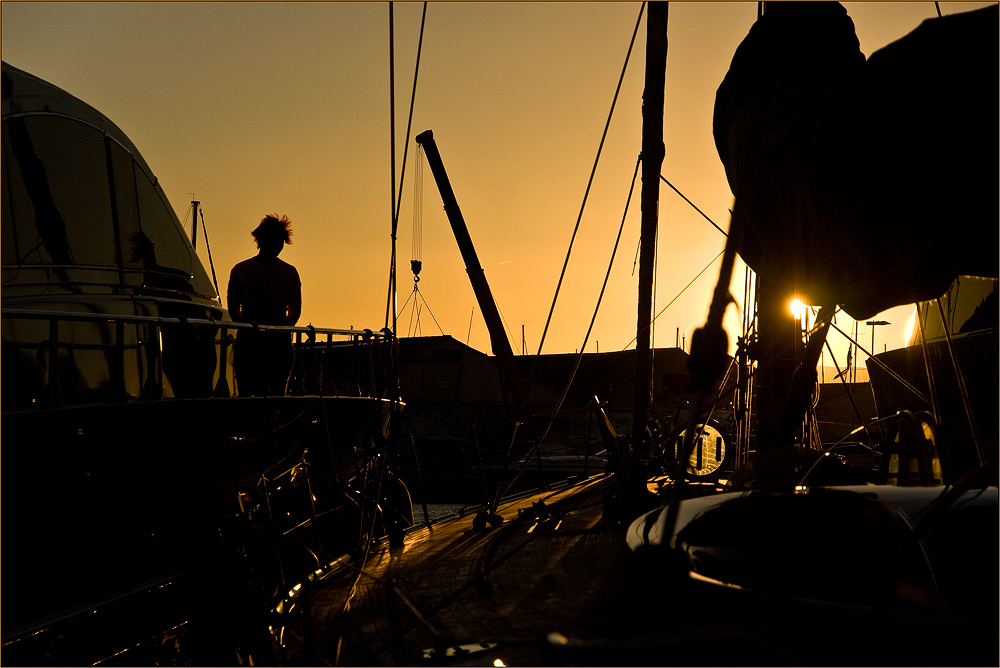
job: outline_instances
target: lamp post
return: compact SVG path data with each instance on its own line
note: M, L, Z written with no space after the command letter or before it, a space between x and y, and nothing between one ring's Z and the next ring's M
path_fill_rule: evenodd
M875 352L874 330L875 326L890 325L891 323L887 321L881 320L871 320L866 322L866 326L867 325L871 326L871 330L872 334L871 341L872 353L874 356Z

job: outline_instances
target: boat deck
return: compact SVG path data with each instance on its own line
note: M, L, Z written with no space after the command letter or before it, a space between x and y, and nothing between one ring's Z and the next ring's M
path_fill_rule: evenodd
M458 662L491 665L499 658L507 665L538 665L546 663L547 632L558 632L570 637L606 636L620 617L622 582L626 569L621 567L628 551L621 522L604 520L602 496L610 486L609 479L599 476L559 491L534 494L501 504L497 512L506 520L501 526L475 529L472 516L460 517L408 533L401 547L375 546L362 566L349 565L312 586L307 594L311 623L305 623L303 659L338 665L405 665Z

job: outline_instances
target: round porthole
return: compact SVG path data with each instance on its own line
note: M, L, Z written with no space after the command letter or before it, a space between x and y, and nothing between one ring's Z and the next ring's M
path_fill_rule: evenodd
M725 459L726 453L726 441L723 432L718 426L711 421L706 425L696 425L695 430L695 441L686 469L688 475L696 478L709 476L718 471ZM684 441L686 430L682 430L675 440L674 445L674 456L678 457Z

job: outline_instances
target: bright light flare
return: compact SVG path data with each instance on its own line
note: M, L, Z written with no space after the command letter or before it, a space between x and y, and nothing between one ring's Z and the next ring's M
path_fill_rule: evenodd
M799 321L802 317L806 307L801 301L797 299L793 299L789 305L790 310L793 316Z
M506 666L505 665L500 658L496 658L493 664L496 668L503 668Z

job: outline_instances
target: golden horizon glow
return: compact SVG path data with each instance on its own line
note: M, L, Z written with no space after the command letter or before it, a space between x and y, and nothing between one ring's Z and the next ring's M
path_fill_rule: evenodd
M302 282L302 325L380 329L385 324L391 231L388 78L388 11L382 3L73 3L11 2L3 5L3 61L50 82L106 114L138 147L189 234L191 199L200 200L223 300L231 267L257 252L249 232L266 213L287 214L293 221L294 241L280 256L298 269ZM431 3L412 118L413 132L432 129L498 307L521 349L521 324L528 350L535 351L545 331L544 354L577 351L582 344L616 236L640 145L643 66L639 41L625 77L551 326L546 325L562 268L562 252L571 236L640 6L627 3L496 3ZM680 3L671 8L663 174L716 223L727 221L733 194L714 144L712 122L716 93L737 48L757 18L757 3ZM420 200L414 192L415 153L411 135L404 183L399 188L409 96L422 13L420 3L394 3L397 186L399 230L397 304L400 333L416 315L417 298L402 308L413 286L405 255L412 213L422 209L420 297L427 303L419 330L427 336L442 332L483 352L493 348L434 182L425 172ZM718 268L704 269L724 246L724 237L676 194L666 188L661 195L655 311L677 298L656 322L653 345L673 345L677 328L688 333L704 324ZM614 269L586 352L628 349L635 333L637 279L628 261L638 243L641 212L632 200ZM866 57L937 14L931 3L845 3ZM725 324L734 353L742 316L729 308ZM291 47L268 51L246 47L278 39ZM744 265L738 264L730 291L742 295ZM947 4L947 14L985 4ZM208 269L207 246L199 242L196 253ZM898 341L904 317L887 334Z
M916 318L917 310L915 305L910 317L907 323L905 332L905 336L903 344L905 346L909 345L913 334L914 328L916 322Z

